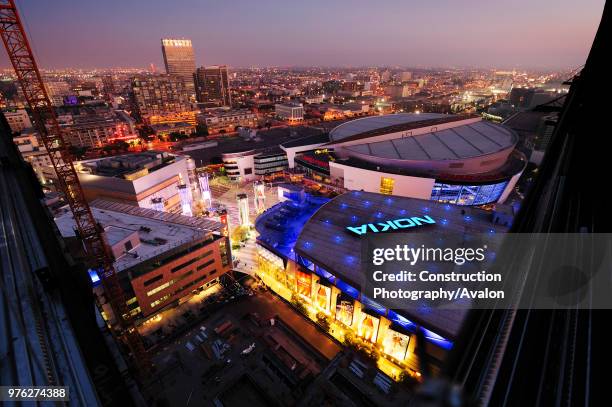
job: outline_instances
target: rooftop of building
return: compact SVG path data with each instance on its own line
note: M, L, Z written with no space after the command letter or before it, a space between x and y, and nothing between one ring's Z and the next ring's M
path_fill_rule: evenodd
M87 160L78 162L77 169L81 172L88 172L94 175L121 178L131 179L139 172L145 170L148 174L175 162L186 158L183 156L171 154L166 152L152 151L114 156L112 157Z
M350 151L358 153L387 159L424 161L425 160L458 160L491 154L506 149L514 147L518 140L516 134L505 127L486 121L473 123L420 135L376 142L342 147Z
M428 113L419 114L406 113L380 116L373 116L342 124L330 132L330 143L361 140L363 143L342 146L347 152L385 159L405 161L428 161L459 160L488 155L501 151L513 148L518 141L518 135L507 127L486 121L469 122L441 130L435 130L435 126L467 119L462 116ZM431 126L431 131L421 134L406 137L399 135L391 139L368 142L371 137L417 129Z
M329 142L329 135L326 131L325 133L315 134L297 139L288 141L281 144L282 147L287 148L291 148L304 146L316 144L321 144Z
M330 133L330 140L333 142L344 140L358 136L366 136L389 133L406 129L423 127L431 121L446 122L453 120L458 120L457 116L453 116L435 113L424 113L418 114L401 113L366 117L341 124L335 128Z
M218 145L216 146L197 150L189 151L189 155L195 159L198 163L206 164L216 157L220 157L224 154L233 154L256 150L261 150L276 147L287 142L313 136L319 135L324 131L318 128L307 126L294 126L290 127L271 128L270 130L257 130L257 139L246 140L241 137L232 137L218 140Z
M198 217L189 217L177 214L166 213L115 202L98 199L90 204L95 219L105 228L108 241L112 245L122 240L134 232L138 233L141 243L115 261L115 266L118 271L129 269L143 262L182 246L194 244L199 241L211 236L212 232L219 232L223 226L220 222ZM74 237L76 227L72 213L67 213L55 219L57 225L62 237Z
M435 239L444 240L452 236L466 236L481 233L505 232L508 228L493 224L493 213L471 207L463 207L431 201L385 195L360 191L354 191L338 196L325 204L304 224L294 247L295 252L313 262L335 276L359 290L365 283L365 276L360 266L362 262L361 255L363 237L348 232L346 227L378 222L384 220L427 215L436 220L436 224L425 228L410 229L410 234L418 234L425 233ZM450 339L455 338L459 331L466 311L455 311L430 309L424 314L409 310L402 312L404 316ZM391 307L382 300L380 300L382 306Z
M528 110L530 111L522 111L515 113L506 119L503 123L506 126L520 133L535 133L541 124L543 119L547 117L555 117L558 113L551 111Z
M329 201L329 198L321 197L315 197L308 194L304 194L304 201L290 199L279 203L268 209L257 218L255 226L259 234L258 241L267 247L279 254L288 258L294 258L293 249L297 240L299 233L302 229L310 217L325 203ZM301 193L303 188L288 184L282 186L289 191L297 195Z

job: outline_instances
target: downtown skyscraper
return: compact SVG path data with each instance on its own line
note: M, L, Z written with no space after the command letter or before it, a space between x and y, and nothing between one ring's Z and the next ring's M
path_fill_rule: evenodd
M162 51L166 72L168 74L178 76L184 80L186 89L188 93L193 94L195 89L193 75L196 70L195 59L191 40L187 39L175 39L165 38L161 40L162 46Z

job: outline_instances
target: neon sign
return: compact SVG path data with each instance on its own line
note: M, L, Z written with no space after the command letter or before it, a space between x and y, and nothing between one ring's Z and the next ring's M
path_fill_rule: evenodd
M356 235L364 235L369 232L374 233L379 233L410 228L427 224L436 224L435 220L428 215L421 217L400 218L383 222L363 224L359 226L349 226L345 228Z

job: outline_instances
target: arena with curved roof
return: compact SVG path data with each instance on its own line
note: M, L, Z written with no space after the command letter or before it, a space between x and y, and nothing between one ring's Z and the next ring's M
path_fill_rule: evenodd
M432 113L403 113L398 114L367 117L340 124L329 133L329 142L315 150L296 157L296 165L314 178L319 177L334 185L350 190L360 190L447 202L462 205L481 205L505 201L526 165L526 159L516 148L519 137L514 131L502 125L491 123L473 115L452 115Z

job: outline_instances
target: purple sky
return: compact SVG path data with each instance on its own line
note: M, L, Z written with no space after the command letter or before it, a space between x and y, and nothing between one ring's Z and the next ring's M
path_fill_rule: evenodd
M193 39L197 65L227 64L235 67L254 66L372 66L376 65L435 66L457 66L549 68L575 67L584 63L601 17L604 0L516 0L496 1L484 0L378 1L346 0L305 0L297 1L247 0L214 1L190 0L19 0L18 5L25 21L40 66L45 68L144 67L152 63L163 68L160 46L160 37L184 37ZM9 67L5 52L0 52L0 66Z

